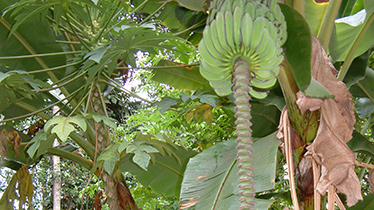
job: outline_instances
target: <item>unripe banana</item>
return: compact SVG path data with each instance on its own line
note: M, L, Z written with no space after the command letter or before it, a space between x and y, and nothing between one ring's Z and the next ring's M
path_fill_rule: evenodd
M252 31L252 19L248 13L245 13L242 18L241 23L241 31L240 29L242 40L243 45L242 47L249 49L253 46L250 46L251 42L250 43ZM254 36L256 35L254 34L253 34Z
M234 42L236 46L240 46L241 42L242 44L241 32L240 34L241 28L241 20L243 16L243 9L238 6L236 6L234 10L233 16L234 32L233 30L234 36Z
M234 33L235 33L233 25L233 16L231 11L226 11L225 14L225 32L226 40L228 45L234 53L235 55L236 51L236 48L234 40Z
M203 38L199 45L202 60L200 70L201 74L210 81L213 88L218 89L217 94L229 93L230 89L228 87L232 79L230 73L235 67L236 60L244 60L250 63L250 68L249 81L254 80L249 84L257 88L268 88L275 83L276 77L279 72L279 65L283 59L281 45L285 42L287 34L285 21L280 9L275 0L214 0L210 2L209 16L207 21L207 25L203 33ZM263 97L267 93L256 90L250 90L250 94L255 97Z

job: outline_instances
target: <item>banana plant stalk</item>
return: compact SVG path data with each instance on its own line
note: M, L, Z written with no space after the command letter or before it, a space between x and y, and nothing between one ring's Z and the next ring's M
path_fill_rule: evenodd
M251 96L260 99L265 98L268 93L265 89L272 87L277 81L276 77L279 72L279 66L283 59L283 51L281 47L285 42L287 37L285 20L280 8L275 0L212 0L209 6L209 15L207 19L207 24L203 32L203 38L200 42L198 47L201 57L200 74L207 79L218 95L222 96L226 96L234 92L237 144L237 156L239 171L239 183L240 209L255 209L254 171L252 159L252 151L251 110L250 100Z

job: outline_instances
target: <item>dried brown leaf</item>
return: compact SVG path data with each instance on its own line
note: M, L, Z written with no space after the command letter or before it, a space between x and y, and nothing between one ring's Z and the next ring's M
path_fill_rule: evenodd
M369 180L368 178L371 188L370 192L373 193L374 193L374 169L371 169L369 173Z
M7 133L8 133L6 129L3 129L0 134L0 155L3 160L6 156L8 149L7 143L8 145L7 138Z
M320 110L321 114L320 123L315 140L307 149L312 156L322 164L322 175L317 184L317 189L319 193L324 194L330 185L335 185L337 192L344 193L347 197L347 205L351 206L362 200L360 183L354 171L355 156L351 150L347 147L346 143L352 138L353 126L355 123L354 106L351 100L352 96L344 83L338 80L335 76L337 72L324 51L318 40L319 39L313 38L312 71L312 76L329 90L335 96L334 99L320 99L310 98L299 92L297 95L298 99L296 102L303 114L307 110L315 111Z

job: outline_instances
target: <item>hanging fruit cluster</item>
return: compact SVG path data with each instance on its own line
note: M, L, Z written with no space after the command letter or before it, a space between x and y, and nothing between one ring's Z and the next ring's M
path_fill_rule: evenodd
M224 96L232 93L232 75L234 68L236 62L240 60L248 62L250 70L250 84L249 91L252 96L258 98L263 98L267 96L266 92L259 91L252 88L267 88L271 87L275 84L277 75L279 71L279 65L283 59L282 48L287 36L285 20L280 8L277 4L276 0L213 0L210 5L208 23L203 32L203 38L200 43L198 48L201 56L201 61L200 72L210 83L218 95Z
M199 44L198 48L201 58L200 72L210 83L218 95L225 96L234 92L235 103L235 107L237 146L238 151L237 156L239 171L239 181L240 209L254 209L255 199L254 200L255 193L253 177L254 177L252 158L253 143L252 138L251 121L251 108L250 104L251 96L257 98L261 99L266 97L268 93L265 89L272 87L276 82L276 77L279 72L279 66L283 59L283 50L281 47L286 40L287 36L285 19L276 0L212 0L209 6L209 15L207 20L207 24L203 32L203 37Z

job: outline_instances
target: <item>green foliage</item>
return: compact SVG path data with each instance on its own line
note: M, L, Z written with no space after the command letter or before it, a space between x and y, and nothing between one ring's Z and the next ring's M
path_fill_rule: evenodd
M57 116L48 121L45 125L45 129L47 133L56 134L59 139L63 142L65 142L70 133L76 130L76 129L75 125L79 126L83 131L85 131L87 127L87 125L83 117L77 115L72 117Z
M238 170L236 156L237 152L235 148L237 144L234 140L231 140L218 143L192 158L188 163L182 185L181 194L181 205L186 208L195 205L194 209L235 209L239 208L239 203L235 201L239 200L238 191ZM256 140L253 146L253 156L255 176L254 178L256 191L259 192L274 188L275 172L276 159L279 143L275 138L276 132L266 137ZM271 205L272 201L261 200L256 200L256 209L266 209Z
M194 156L197 152L180 147L173 147L169 144L165 144L164 148L168 148L172 153L172 154L165 153L165 154L156 153L152 154L152 160L147 168L147 171L142 168L134 162L133 155L128 155L121 160L121 171L126 171L136 176L137 180L144 186L146 187L150 186L153 190L168 197L179 197L180 189L182 181L185 168L190 157ZM152 136L145 136L145 138L152 139ZM151 176L148 174L154 174Z

